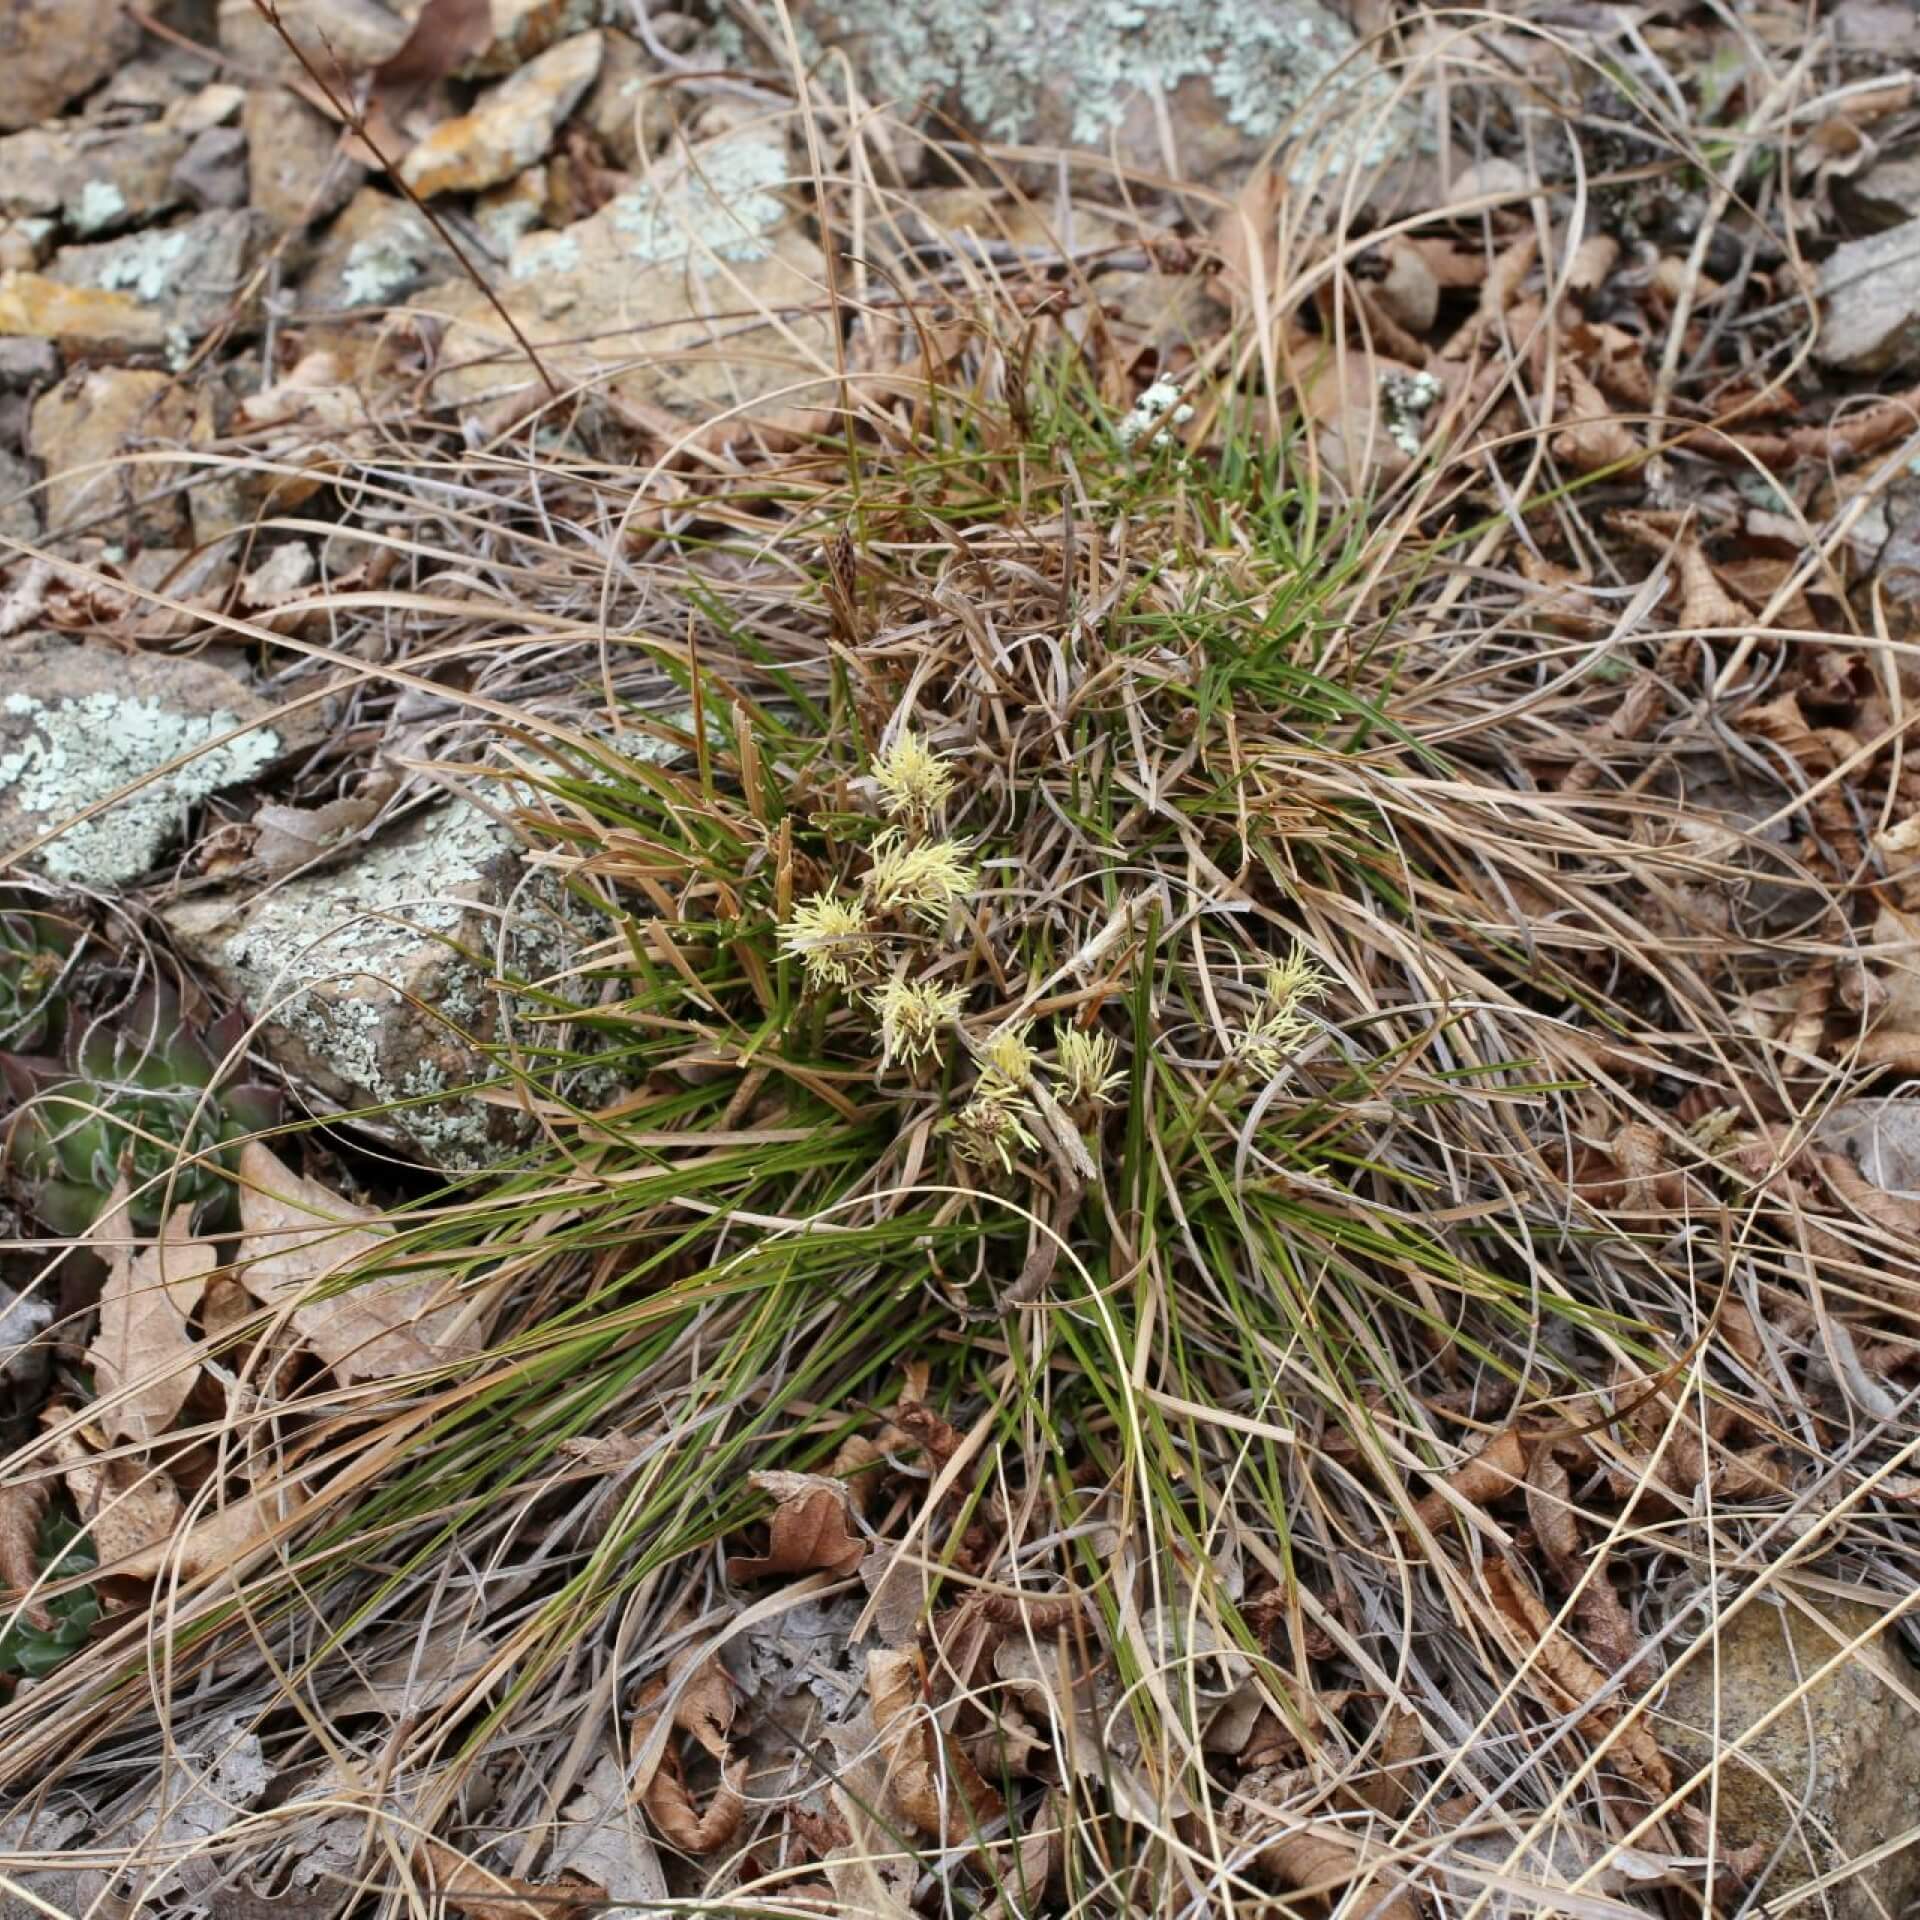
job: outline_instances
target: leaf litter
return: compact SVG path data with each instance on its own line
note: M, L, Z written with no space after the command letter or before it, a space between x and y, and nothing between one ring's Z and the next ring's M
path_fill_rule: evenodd
M193 1758L174 1811L137 1794L89 1839L217 1910L257 1812L377 1906L502 1915L660 1903L930 1915L951 1885L992 1913L1163 1911L1205 1896L1417 1917L1498 1897L1563 1911L1642 1911L1663 1886L1715 1899L1657 1709L1676 1619L1812 1574L1896 1611L1916 1568L1906 1422L1919 1372L1907 1095L1920 1029L1913 965L1910 608L1859 557L1913 439L1913 394L1792 378L1812 315L1796 255L1843 230L1847 187L1912 109L1898 85L1820 97L1781 14L1484 22L1441 43L1385 11L1408 67L1506 152L1397 202L1316 199L1273 166L1206 219L1171 203L1096 249L988 250L867 205L857 127L816 105L840 161L816 208L914 289L910 326L864 281L846 330L861 486L797 430L688 435L616 405L532 464L410 399L432 378L433 330L398 328L367 362L291 360L245 424L315 499L342 473L387 490L421 628L460 668L362 701L363 724L479 786L503 717L563 756L513 799L540 866L606 910L585 999L544 1006L514 1038L531 1059L579 1010L633 1071L600 1112L533 1094L550 1158L415 1207L371 1154L315 1139L240 1150L237 1235L180 1208L147 1244L110 1243L0 1533L9 1591L50 1587L38 1534L49 1501L94 1536L107 1612L86 1651L11 1702L9 1779L62 1774L66 1747L123 1782L114 1660L167 1645L166 1741ZM347 857L393 790L261 799L245 846L264 880ZM480 11L434 4L366 96L393 124L481 45ZM247 1688L371 1729L360 1784L320 1776L295 1720L239 1712ZM1224 315L1207 340L1132 329L1121 293L1175 264ZM778 932L820 900L846 920L846 992L801 984ZM888 920L870 874L946 846L969 882ZM125 618L128 598L39 581L43 612L79 631ZM880 804L903 737L946 774L905 822ZM622 755L599 700L670 727L679 757ZM484 515L434 491L455 444ZM1685 142L1636 93L1643 83L1699 118ZM373 614L345 593L329 613L374 652ZM1297 955L1322 984L1289 1000L1270 980ZM1514 73L1553 111L1516 121Z

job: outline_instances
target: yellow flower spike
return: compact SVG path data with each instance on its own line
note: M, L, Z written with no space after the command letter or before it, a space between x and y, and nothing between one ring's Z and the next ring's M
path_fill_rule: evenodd
M949 764L929 747L922 736L908 728L874 761L873 776L889 817L924 826L949 797L957 781Z
M866 884L867 896L877 911L907 911L937 924L945 919L957 901L973 890L977 874L960 844L946 839L913 846L898 834L887 835L875 845Z
M816 987L831 985L844 987L873 967L878 946L860 906L822 893L797 906L778 932L783 951L801 960L809 983Z
M942 1040L959 1015L964 1003L964 992L927 983L911 983L895 976L869 998L879 1017L883 1049L883 1066L898 1058L910 1066L939 1055Z
M1117 1044L1112 1036L1101 1030L1084 1031L1068 1024L1057 1028L1057 1071L1063 1103L1070 1107L1083 1106L1103 1107L1110 1104L1114 1093L1125 1083L1126 1075L1116 1070Z
M1016 1153L1033 1152L1038 1145L1027 1123L1038 1119L1029 1103L1003 1090L991 1090L984 1080L973 1098L948 1121L958 1156L970 1164L1011 1173Z
M1270 964L1267 970L1266 989L1262 1005L1234 1039L1233 1058L1264 1078L1271 1078L1298 1047L1314 1033L1314 1023L1303 1010L1308 1001L1321 997L1331 984L1329 978L1297 941L1285 961Z
M1019 1022L1002 1027L991 1036L982 1048L983 1078L991 1078L1016 1091L1024 1087L1036 1066L1036 1058L1027 1041L1031 1023Z

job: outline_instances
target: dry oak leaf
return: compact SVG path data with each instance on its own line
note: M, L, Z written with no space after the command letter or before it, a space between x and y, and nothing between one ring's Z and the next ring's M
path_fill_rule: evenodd
M199 1374L201 1349L189 1331L189 1318L218 1259L212 1242L196 1238L191 1230L192 1204L177 1208L163 1224L157 1240L137 1247L124 1244L129 1228L122 1208L113 1200L90 1236L108 1260L109 1272L101 1295L99 1329L87 1355L101 1397L93 1416L110 1437L145 1443L157 1439L180 1413ZM114 1194L124 1200L124 1180Z
M55 1452L66 1470L66 1483L104 1572L117 1572L119 1563L171 1539L185 1509L176 1485L163 1470L134 1459L95 1456L77 1435L68 1434L56 1440Z
M670 1661L665 1673L650 1682L638 1705L629 1736L630 1796L640 1803L664 1839L696 1857L714 1851L732 1839L745 1812L746 1758L734 1759L727 1738L737 1707L737 1693L718 1656L688 1646ZM685 1781L678 1751L668 1742L651 1770L645 1766L645 1756L654 1746L661 1702L671 1694L673 1723L720 1765L720 1783L704 1811L697 1808Z
M238 1573L250 1558L269 1543L269 1536L299 1511L304 1502L293 1502L285 1493L263 1492L249 1495L225 1507L201 1514L185 1531L134 1552L111 1569L117 1575L136 1579L185 1578L216 1570Z
M1274 1818L1259 1800L1271 1788L1277 1801L1287 1793L1287 1769L1273 1768L1248 1772L1237 1788L1227 1816L1233 1832L1255 1847L1257 1866L1291 1888L1327 1901L1364 1877L1369 1884L1350 1909L1372 1920L1420 1920L1420 1904L1402 1881L1377 1861L1361 1841L1299 1826L1268 1838L1261 1830Z
M770 1520L768 1552L761 1556L735 1555L727 1561L727 1576L732 1581L752 1580L771 1574L795 1574L821 1569L843 1577L855 1571L867 1548L854 1523L852 1497L847 1482L828 1476L782 1471L762 1471L749 1476L752 1485L774 1496L778 1504Z
M266 1305L291 1307L291 1325L342 1382L387 1379L434 1368L478 1350L479 1329L455 1325L464 1309L457 1298L440 1303L452 1280L440 1270L392 1277L377 1272L375 1258L389 1237L373 1227L378 1217L290 1170L265 1146L251 1141L241 1149L238 1167L242 1236L236 1271L250 1292ZM348 1282L319 1299L316 1289Z
M38 1479L0 1487L0 1582L7 1591L0 1604L8 1613L33 1588L39 1575L38 1532L49 1497L48 1483ZM19 1608L27 1623L45 1631L54 1625L53 1616L39 1600L28 1600Z
M1661 1801L1672 1791L1672 1771L1644 1720L1612 1699L1599 1707L1587 1705L1607 1687L1607 1676L1580 1652L1569 1637L1554 1628L1550 1613L1528 1584L1504 1562L1490 1557L1484 1564L1484 1577L1493 1606L1487 1617L1518 1667L1524 1667L1530 1688L1553 1712L1577 1714L1578 1729L1593 1745L1604 1746L1615 1770Z
M604 1887L576 1879L542 1885L510 1879L482 1867L441 1843L425 1840L415 1857L448 1909L472 1920L552 1920L556 1917L604 1907L608 1897Z
M869 1654L867 1672L871 1714L885 1763L887 1791L894 1806L921 1833L961 1846L976 1838L981 1827L1004 1813L1004 1802L961 1749L941 1740L932 1712L923 1699L925 1669L918 1652L877 1649Z

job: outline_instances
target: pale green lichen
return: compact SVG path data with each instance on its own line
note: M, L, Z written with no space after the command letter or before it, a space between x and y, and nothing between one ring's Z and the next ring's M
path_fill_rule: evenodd
M357 240L348 252L341 274L341 288L347 304L354 306L380 306L390 304L413 287L425 272L426 248L409 246L399 232L388 230Z
M1381 381L1386 404L1386 424L1389 438L1410 459L1420 454L1426 416L1443 395L1443 385L1436 376L1426 371L1386 374Z
M510 269L510 276L516 280L540 279L570 272L580 265L581 254L578 239L569 231L530 233L514 246Z
M225 935L217 956L231 983L254 1011L288 1034L331 1079L371 1106L421 1100L391 1119L432 1161L449 1169L485 1165L503 1151L484 1104L475 1098L439 1098L460 1084L496 1077L483 1056L466 1048L461 1031L485 1038L494 1024L494 942L501 922L487 904L498 899L514 838L480 808L459 801L437 808L413 832L367 849L346 866L294 879L249 903L237 927ZM507 962L520 978L537 978L557 971L571 945L557 888L523 889L511 904ZM532 1005L515 997L510 1004L524 1014Z
M1188 79L1209 81L1228 123L1256 143L1277 135L1299 109L1316 113L1322 103L1355 126L1341 153L1320 152L1319 161L1337 171L1343 164L1371 164L1387 157L1404 136L1385 109L1391 90L1378 69L1359 61L1336 73L1356 44L1351 29L1313 0L976 0L847 0L836 12L847 39L870 65L880 92L901 107L954 95L967 118L988 137L1011 142L1031 138L1047 103L1066 108L1073 142L1099 147L1142 95L1169 96Z
M112 182L97 178L87 180L69 208L69 218L76 231L84 236L100 233L123 218L129 210L124 195Z
M177 228L137 234L118 244L97 270L94 284L106 291L126 290L149 305L160 300L170 291L191 237L185 229Z
M746 262L767 257L771 249L768 233L781 222L785 209L773 190L789 177L784 143L765 134L740 133L661 165L662 180L649 180L611 202L606 214L633 257L658 264L690 255L703 271L711 271L714 259Z
M261 726L223 740L240 722L233 712L181 712L153 699L101 691L49 704L17 691L0 703L6 715L28 726L4 729L12 743L0 756L0 793L27 815L59 819L80 813L125 787L145 782L98 815L69 826L36 856L49 876L66 883L97 887L120 886L142 877L182 826L189 809L212 793L253 776L281 750L277 734Z

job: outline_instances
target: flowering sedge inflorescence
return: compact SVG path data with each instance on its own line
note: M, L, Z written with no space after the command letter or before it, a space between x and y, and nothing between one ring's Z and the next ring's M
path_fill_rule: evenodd
M1037 1144L1029 1126L1038 1119L1028 1094L1028 1084L1038 1065L1028 1041L1029 1023L1020 1022L1001 1027L980 1049L981 1068L970 1100L954 1114L950 1123L958 1155L973 1164L1010 1173L1015 1154L1032 1151Z
M1253 1014L1233 1038L1232 1056L1235 1063L1269 1079L1314 1031L1314 1022L1305 1010L1308 1003L1324 995L1330 984L1328 977L1297 942L1285 960L1268 965L1262 999Z
M877 1021L882 1070L899 1065L915 1075L937 1064L965 1014L965 988L943 983L926 964L926 931L944 929L978 884L978 869L961 842L935 834L933 824L956 785L952 768L909 729L876 760L872 781L891 824L871 846L865 874L851 891L823 891L797 904L778 930L782 950L800 961L811 989L851 991ZM1036 1091L1042 1067L1026 1022L1008 1022L973 1049L978 1069L963 1101L943 1124L960 1158L983 1168L1011 1173L1017 1157L1036 1151ZM1066 1107L1088 1118L1107 1105L1123 1077L1116 1070L1117 1046L1109 1035L1060 1027L1053 1072Z

